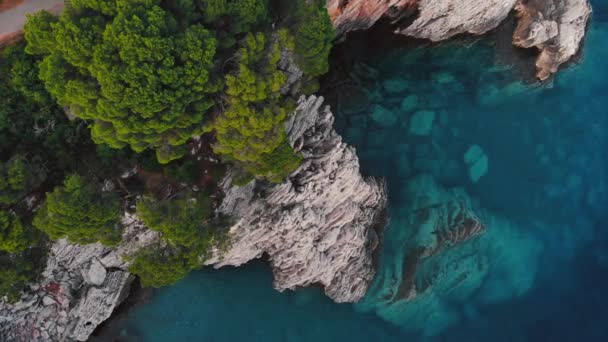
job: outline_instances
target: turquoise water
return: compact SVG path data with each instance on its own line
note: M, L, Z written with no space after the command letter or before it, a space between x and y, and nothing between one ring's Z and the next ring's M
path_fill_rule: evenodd
M325 298L317 288L282 294L272 291L270 269L261 261L238 269L206 270L193 274L175 286L160 290L150 303L132 310L120 328L124 340L161 341L608 341L608 293L608 233L606 223L608 212L608 7L597 3L582 62L560 73L551 85L531 86L518 82L516 72L495 62L496 52L490 43L484 40L472 45L444 45L435 49L393 50L382 56L359 61L337 110L337 129L358 151L365 174L386 177L389 189L391 221L385 232L379 272L366 298L356 305L336 305ZM408 298L404 279L408 271L407 259L417 247L432 245L433 233L426 222L442 222L442 215L453 209L443 203L456 203L485 225L485 232L421 258L413 281L417 296Z

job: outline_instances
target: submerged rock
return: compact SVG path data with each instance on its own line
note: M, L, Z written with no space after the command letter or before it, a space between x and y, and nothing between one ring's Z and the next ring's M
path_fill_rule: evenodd
M475 183L479 181L483 176L487 174L488 170L488 157L480 146L476 145L472 145L467 151L464 155L464 161L469 169L469 175L472 182Z
M383 127L387 127L389 128L394 126L397 122L397 118L395 114L390 110L381 105L375 105L372 112L371 117L374 122L379 125Z
M383 82L383 87L387 93L391 94L400 93L401 93L408 89L408 82L406 79L399 77L394 77L388 79Z
M414 94L410 95L409 95L403 99L401 103L400 108L403 112L410 112L415 110L418 106L419 99L418 95Z
M283 183L264 189L267 196L263 199L256 195L255 189L261 185L254 181L243 187L233 186L229 176L223 184L226 194L220 209L222 213L238 217L239 221L230 229L231 247L226 251L215 250L214 256L205 263L219 267L230 265L238 266L265 255L269 256L274 276L274 287L280 291L317 284L322 285L326 294L336 302L355 302L364 296L375 273L372 255L378 244L378 238L373 227L382 217L387 200L385 186L375 179L365 179L360 175L358 159L353 148L345 144L333 128L333 115L323 103L323 98L312 97L301 98L295 114L287 123L287 130L290 142L305 158L302 166Z
M430 134L432 130L435 117L435 112L423 110L417 112L411 117L409 127L409 133L415 135L422 136L426 136Z

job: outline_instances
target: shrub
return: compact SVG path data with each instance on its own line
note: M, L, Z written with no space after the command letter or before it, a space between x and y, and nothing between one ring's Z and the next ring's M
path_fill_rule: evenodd
M0 210L0 250L10 254L18 253L24 251L29 246L30 242L27 237L24 227L18 217L4 210Z
M129 272L139 275L143 287L152 287L157 288L173 284L184 278L189 272L199 266L198 257L196 253L184 251L163 251L157 248L151 247L139 251L133 258L132 263L129 268Z
M111 246L117 244L121 240L122 230L119 224L119 201L116 195L99 191L89 184L79 175L72 175L67 177L62 187L58 187L52 192L47 194L47 199L44 207L40 209L34 220L34 225L39 229L47 234L51 239L68 238L72 243L87 244L98 242Z

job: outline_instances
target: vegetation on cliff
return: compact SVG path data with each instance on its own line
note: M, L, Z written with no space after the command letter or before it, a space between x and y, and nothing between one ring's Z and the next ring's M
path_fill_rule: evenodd
M47 193L45 205L39 209L33 222L34 226L44 232L52 239L67 238L70 242L80 244L88 244L98 242L111 246L116 244L120 241L122 232L119 223L120 213L119 198L114 193L104 192L89 183L82 177L76 174L68 176L61 187L56 187L53 192Z
M198 267L212 248L224 248L229 243L225 219L213 214L218 198L215 187L223 168L216 160L232 165L241 184L253 179L280 183L300 165L302 158L287 142L284 124L295 104L298 92L314 90L317 77L327 71L327 58L334 34L322 2L250 0L71 0L59 17L45 11L29 16L25 28L25 42L4 49L0 58L0 268L0 293L15 298L17 292L39 272L30 257L46 250L49 240L65 238L73 243L84 244L99 242L111 246L120 242L123 229L120 218L122 209L135 210L149 228L161 232L162 242L135 255L130 271L139 275L146 286L162 286L182 278L192 269ZM288 74L279 66L296 62L305 73L302 80L288 85ZM121 175L127 170L134 170L125 182Z

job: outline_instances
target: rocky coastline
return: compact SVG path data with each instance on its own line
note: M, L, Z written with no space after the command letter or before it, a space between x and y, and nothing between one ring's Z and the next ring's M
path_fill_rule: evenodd
M233 186L230 176L222 184L226 197L217 211L240 218L231 228L231 246L226 250L216 250L206 264L215 267L242 265L253 259L267 256L273 270L275 288L280 291L321 284L328 296L337 302L356 302L364 296L375 275L374 255L380 242L374 226L386 219L387 190L381 181L363 178L355 149L345 144L333 128L334 117L321 96L300 97L297 109L286 125L290 143L306 157L303 165L282 184L269 187L254 181L244 186ZM546 80L580 51L591 10L588 0L449 0L440 2L428 0L328 0L328 9L339 34L344 37L350 31L367 29L381 21L390 24L396 33L416 38L440 41L462 34L480 35L494 29L513 11L517 11L518 23L513 35L513 44L522 48L539 50L536 66L538 80ZM128 225L122 244L118 248L109 249L99 245L76 246L63 241L53 243L41 284L32 285L16 304L0 303L0 339L10 341L86 341L97 326L109 318L116 307L125 299L134 277L127 272L128 262L122 257L158 241L158 235L147 229L135 217L125 214ZM415 291L409 282L400 292L405 298L413 295ZM482 230L473 224L466 237L478 234ZM454 239L453 235L445 234L444 241Z
M350 31L367 29L380 22L388 25L394 33L436 42L445 40L463 34L481 35L497 28L508 16L513 11L517 12L518 22L512 37L512 42L515 46L526 49L536 49L538 54L536 62L537 78L542 81L546 80L558 71L561 66L577 55L583 42L588 22L591 15L591 6L588 0L447 0L443 1L423 0L394 0L390 1L370 0L329 0L328 9L339 35L345 36Z

